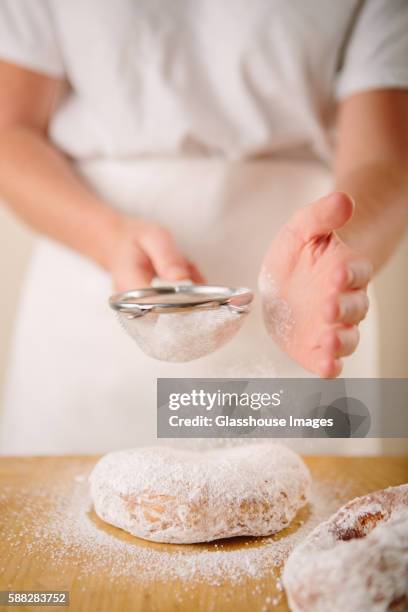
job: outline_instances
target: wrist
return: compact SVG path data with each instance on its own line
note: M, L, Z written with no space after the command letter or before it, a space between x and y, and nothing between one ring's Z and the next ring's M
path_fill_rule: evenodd
M91 238L86 247L87 251L85 254L98 265L106 271L110 271L112 259L121 235L123 226L123 218L122 214L114 210L107 205L103 205L99 207L96 215L90 221Z

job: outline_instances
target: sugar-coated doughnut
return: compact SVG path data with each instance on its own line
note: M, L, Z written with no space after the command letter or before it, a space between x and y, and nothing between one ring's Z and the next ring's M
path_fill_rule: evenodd
M296 453L281 445L269 443L256 443L242 446L196 452L165 447L149 447L110 453L98 461L90 477L91 493L96 513L101 519L134 535L152 541L171 543L196 543L237 536L266 536L277 532L288 526L300 508L308 502L311 479L307 467Z
M344 612L348 611L375 612L390 610L400 612L408 610L408 484L379 491L353 500L344 506L327 521L315 528L309 535L291 554L285 566L283 581L292 612Z

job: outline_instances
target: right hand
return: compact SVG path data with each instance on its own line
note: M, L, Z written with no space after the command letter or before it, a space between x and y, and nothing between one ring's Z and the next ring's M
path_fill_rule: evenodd
M265 323L270 336L289 356L305 368L323 377L334 377L340 375L343 357L350 355L356 350L359 342L359 324L367 314L368 307L367 286L372 276L372 265L368 259L343 241L335 231L343 228L352 217L354 206L352 199L346 194L336 191L297 211L275 237L265 257L259 281L262 294Z
M149 286L155 277L174 282L188 279L196 283L204 283L205 279L196 266L180 252L170 232L155 222L120 215L117 219L115 237L111 244L106 260L106 267L112 276L114 287L118 292Z

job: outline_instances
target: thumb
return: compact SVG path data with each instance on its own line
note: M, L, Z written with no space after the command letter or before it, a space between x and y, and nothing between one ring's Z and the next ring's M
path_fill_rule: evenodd
M348 194L341 192L334 192L304 207L297 212L295 214L289 222L289 226L306 241L330 233L335 230L341 228L352 217L354 209L354 202Z
M137 245L133 245L133 251L128 253L117 262L111 272L113 279L113 284L116 291L119 292L133 290L139 288L149 287L155 274L152 264L147 255Z

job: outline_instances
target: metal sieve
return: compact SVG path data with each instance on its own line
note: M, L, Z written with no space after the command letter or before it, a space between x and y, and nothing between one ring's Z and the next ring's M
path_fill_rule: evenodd
M109 301L110 306L117 312L120 324L146 354L160 360L176 362L190 361L210 354L228 342L240 328L250 310L253 295L250 289L208 285L179 284L181 285L153 287L129 291L112 296Z

